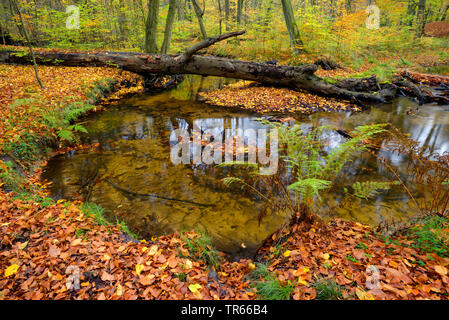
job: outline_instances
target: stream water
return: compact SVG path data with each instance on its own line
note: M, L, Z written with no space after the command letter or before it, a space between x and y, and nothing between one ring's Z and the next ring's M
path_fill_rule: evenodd
M111 107L102 112L89 116L82 120L89 133L82 137L84 143L99 143L100 147L95 150L81 150L54 157L49 161L42 174L42 179L52 182L50 189L54 197L73 199L89 197L88 201L99 204L106 208L111 219L117 218L124 221L135 231L146 237L170 232L197 229L207 231L218 249L236 255L252 254L264 240L287 220L286 214L281 212L269 214L259 224L258 217L262 204L255 198L226 188L220 180L229 174L229 170L210 165L179 164L175 166L170 160L170 134L176 127L191 130L195 121L201 120L203 128L228 129L264 128L257 120L261 116L250 112L212 107L198 101L198 91L224 86L228 81L221 78L204 78L193 76L188 78L176 89L158 94L145 95L123 100L120 105ZM430 146L437 152L449 151L449 106L422 105L414 116L407 115L407 110L415 110L417 105L406 99L399 98L392 103L358 113L318 113L307 116L295 116L296 121L305 126L326 125L342 129L352 129L360 125L375 123L390 123L410 134L413 139ZM399 187L380 194L372 201L355 201L332 210L331 215L372 225L390 219L405 219L415 213L410 210L409 198ZM362 180L377 180L386 173L369 154L361 154L345 170L343 179L347 182ZM336 146L345 139L333 130L327 133L331 145ZM406 160L399 157L391 158L396 168L405 170ZM330 204L339 202L341 194L336 192L327 199Z

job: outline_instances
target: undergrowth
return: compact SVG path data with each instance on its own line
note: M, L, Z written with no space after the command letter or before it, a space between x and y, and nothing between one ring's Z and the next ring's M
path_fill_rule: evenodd
M282 284L276 277L275 274L269 271L267 265L260 263L258 263L253 271L249 276L253 287L257 289L257 293L260 299L267 300L290 300L293 290L295 286L295 282L290 282L289 280L286 284Z
M434 216L430 216L423 219L405 232L406 236L412 241L412 247L419 249L425 252L434 253L443 257L449 257L449 219L446 217Z
M94 203L86 202L81 207L82 212L88 217L91 217L98 224L104 226L114 225L114 224L110 222L107 218L105 214L108 211L100 205ZM137 240L139 238L137 234L133 233L129 228L124 221L120 221L116 217L115 225L117 225L122 232L126 234L130 237Z
M316 299L319 300L336 300L343 299L341 288L333 279L318 279L313 285L316 291Z
M200 260L205 261L208 266L215 268L213 269L218 270L221 261L221 257L218 251L213 247L211 239L209 236L203 233L199 233L199 235L195 235L194 237L190 237L185 234L182 235L182 239L185 241L186 247L189 252L189 257L196 260Z

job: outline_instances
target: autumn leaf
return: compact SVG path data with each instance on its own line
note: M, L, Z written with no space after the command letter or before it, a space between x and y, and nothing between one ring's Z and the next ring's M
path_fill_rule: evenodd
M137 264L135 268L135 270L138 276L140 276L141 272L143 271L145 267L141 264Z
M290 257L291 250L290 252L290 250L286 250L283 254L284 257Z
M191 284L188 286L189 290L193 293L196 293L198 290L202 288L203 287L199 284Z
M4 276L7 277L8 277L16 273L20 267L20 266L16 264L13 264L7 268L4 273Z
M118 296L122 296L123 294L123 288L119 283L117 286L116 295Z
M307 284L308 286L308 282L305 280L300 276L299 276L297 280L298 284L306 286Z
M101 280L106 281L114 281L115 279L115 277L111 274L110 274L105 271L104 270L101 276Z
M156 254L158 250L158 246L157 245L153 245L152 247L151 245L149 252L147 253L151 256Z
M152 284L155 280L155 275L151 274L150 275L144 276L140 278L139 282L144 286L148 286Z
M362 289L358 287L355 290L355 292L357 296L359 299L360 300L372 300L374 299L369 299L369 298L366 294L366 292Z
M53 245L51 245L48 252L49 256L54 258L59 256L60 254L60 249L57 247Z
M446 276L448 272L447 268L443 266L439 265L435 265L434 268L437 273L442 276Z
M76 239L71 242L71 246L77 246L81 244L82 241L83 240L78 238Z
M187 260L186 259L185 264L186 269L190 269L194 266L193 265L191 260Z

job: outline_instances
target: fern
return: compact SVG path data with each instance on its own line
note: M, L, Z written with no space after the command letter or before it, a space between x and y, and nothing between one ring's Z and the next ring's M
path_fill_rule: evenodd
M75 132L79 132L88 133L87 129L85 127L78 123L79 124L75 124L67 127L67 129L72 131Z
M222 179L223 183L228 187L230 187L235 184L241 184L243 189L243 185L246 183L241 179L236 177L227 177Z
M294 183L288 186L288 190L293 190L306 199L313 198L311 197L315 196L319 197L320 192L329 188L332 183L333 182L329 181L313 178L306 179L300 179Z
M353 191L353 195L359 198L368 200L369 199L374 198L380 191L381 190L388 190L394 185L398 185L399 181L389 182L367 181L365 182L357 182L352 185Z
M75 141L74 140L74 135L72 131L71 130L63 129L61 130L59 130L57 134L60 139L65 140L71 142Z

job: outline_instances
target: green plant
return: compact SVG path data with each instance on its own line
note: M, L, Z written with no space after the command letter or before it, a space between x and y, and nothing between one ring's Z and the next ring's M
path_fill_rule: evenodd
M25 180L14 168L14 164L10 161L4 162L0 160L0 179L2 186L3 184L10 190L19 193L25 192L24 183L25 185Z
M252 286L257 289L257 293L260 298L266 300L287 300L291 297L294 287L294 281L293 283L289 281L288 283L284 285L276 278L274 274L270 272L265 264L258 263L253 271L249 276L252 281Z
M358 263L359 262L356 258L349 254L346 256L346 259L355 263Z
M19 193L16 197L13 198L18 199L25 201L31 201L37 203L38 203L43 207L47 207L53 204L54 204L54 200L50 198L37 194L33 194L26 192L21 192L23 193Z
M139 236L135 233L131 231L129 227L124 221L120 221L117 219L116 218L116 222L122 232L126 234L131 238L136 240L139 239Z
M86 202L81 207L82 212L88 217L92 217L97 224L105 226L112 225L112 223L106 218L105 213L108 211L100 205L94 203ZM119 221L117 217L115 223L119 227L122 232L126 234L130 237L134 239L139 239L138 235L132 232L129 228L124 221Z
M367 200L373 198L378 194L380 190L388 190L394 185L398 185L401 183L398 181L389 182L371 181L366 181L364 182L357 182L352 185L353 191L353 195L359 198ZM344 190L347 191L347 189Z
M75 134L73 133L80 132L87 133L87 130L83 127L81 123L71 124L74 121L80 117L81 115L94 108L94 106L88 103L82 102L74 102L66 105L58 112L49 112L44 115L44 120L46 125L50 128L56 129L59 138L71 142L75 141Z
M96 81L91 88L87 90L86 96L89 98L89 102L93 104L97 103L99 100L112 91L117 81L115 79L109 78L106 78Z
M35 135L27 131L24 131L19 134L15 135L8 140L3 144L3 149L5 153L20 161L31 161L36 160L39 148L37 138Z
M185 282L187 281L187 274L184 272L180 273L176 273L175 275L180 281Z
M208 265L218 270L221 261L221 257L218 251L213 248L211 239L205 233L201 233L192 238L185 235L181 236L184 241L189 252L189 256L193 259L202 260Z
M92 203L86 202L81 206L81 210L86 216L91 217L92 217L97 224L105 226L112 224L106 219L105 215L106 209L105 209L99 205Z
M432 252L444 257L449 257L449 235L447 231L449 227L449 219L446 217L434 216L430 216L423 219L417 224L406 231L406 234L413 242L411 246L426 252Z
M223 183L229 187L236 184L252 192L261 199L264 199L267 203L260 215L260 219L271 207L271 211L287 209L296 214L298 218L309 218L314 215L312 213L323 209L322 195L333 187L338 176L345 166L352 161L354 155L367 150L368 146L367 142L385 131L385 125L381 124L362 126L356 128L352 133L352 138L332 149L327 148L328 144L324 132L330 128L324 126L312 128L308 131L304 130L302 126L296 125L290 127L280 124L275 124L265 121L260 121L266 125L278 130L279 143L281 150L280 162L277 174L270 176L262 176L258 174L257 165L252 164L246 166L251 170L250 177L257 177L256 181L246 181L242 178L234 177L223 178ZM386 183L368 183L360 185L365 188L357 188L358 195L365 195L368 190L370 195L373 191L370 187L386 187ZM225 162L219 166L246 165L236 162ZM262 189L255 187L262 185Z
M319 279L312 285L315 289L317 294L316 297L317 300L338 300L343 298L341 291L341 287L332 279Z

